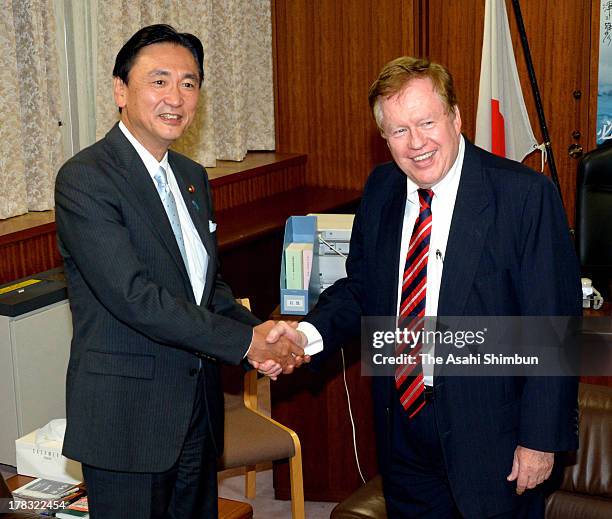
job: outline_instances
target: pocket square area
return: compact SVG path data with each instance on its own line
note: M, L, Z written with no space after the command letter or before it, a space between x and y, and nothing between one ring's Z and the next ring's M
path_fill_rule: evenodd
M209 232L215 232L217 228L217 224L214 222L210 220L209 221Z

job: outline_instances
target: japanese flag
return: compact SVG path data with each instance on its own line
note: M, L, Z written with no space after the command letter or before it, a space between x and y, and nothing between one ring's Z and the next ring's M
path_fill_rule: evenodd
M529 154L537 148L537 142L533 134L522 93L514 55L509 25L504 0L486 0L484 30L475 141L476 145L494 153L520 162Z

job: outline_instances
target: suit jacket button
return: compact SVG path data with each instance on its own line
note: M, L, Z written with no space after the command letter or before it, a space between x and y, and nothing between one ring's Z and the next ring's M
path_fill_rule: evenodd
M193 376L197 375L198 371L198 369L196 368L191 368L189 372L189 375L193 377Z

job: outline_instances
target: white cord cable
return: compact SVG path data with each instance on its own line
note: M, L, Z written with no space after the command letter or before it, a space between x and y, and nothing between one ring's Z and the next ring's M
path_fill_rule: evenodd
M340 348L342 360L343 376L344 385L347 398L349 415L352 428L352 432L354 449L354 453L358 471L361 478L365 485L366 481L363 475L360 465L357 448L356 435L356 428L352 412L350 396L346 378L346 369L344 353L343 348Z
M356 438L356 427L353 416L352 411L350 395L346 377L346 368L344 352L343 348L340 348L342 361L343 380L347 399L350 422L351 422L353 442L355 459L357 467L360 477L365 485L366 481L362 472L359 460ZM337 254L343 258L347 258L347 255L338 250L334 245L323 238L319 234L319 241L324 244Z

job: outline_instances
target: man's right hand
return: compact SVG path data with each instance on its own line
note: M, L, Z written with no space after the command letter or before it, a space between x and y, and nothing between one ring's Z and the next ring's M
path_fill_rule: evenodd
M253 328L253 338L247 353L247 360L257 369L262 364L268 361L273 361L279 364L282 369L282 373L287 374L291 373L295 367L301 365L304 359L304 349L292 342L282 335L278 337L276 341L266 340L268 336L277 323L273 321L268 321Z
M297 330L298 322L292 322L278 321L268 334L265 340L269 343L275 343L283 336L299 346L305 348L308 342L307 338L301 331ZM276 362L269 360L255 368L261 373L273 380L277 380L278 376L282 373L282 367ZM310 362L310 356L306 355L303 357L296 357L296 367L300 367L301 364Z
M283 321L279 321L275 323L275 325L269 332L267 338L266 338L268 342L276 342L283 336L292 342L304 348L308 345L308 340L303 332L297 329L297 323L295 322L290 323Z

